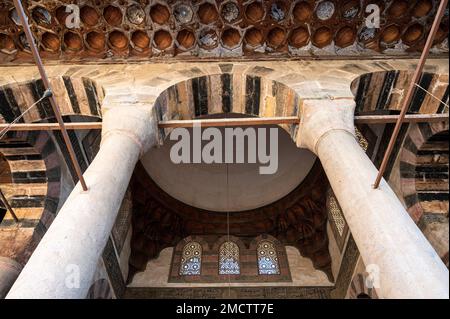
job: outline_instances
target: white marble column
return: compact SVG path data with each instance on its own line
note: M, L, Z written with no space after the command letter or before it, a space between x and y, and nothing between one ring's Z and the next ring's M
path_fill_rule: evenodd
M14 282L16 280L22 269L21 265L15 261L9 258L4 257L0 257L0 299L4 299Z
M364 262L375 275L375 284L379 283L378 293L381 298L449 298L449 272L432 247L415 224L385 180L381 184L378 190L372 187L378 171L358 143L354 134L354 101L349 99L341 100L306 100L301 110L301 122L298 135L297 145L311 150L319 157L360 252ZM375 270L379 270L378 277Z
M84 192L78 183L68 198L8 294L6 298L85 298L92 281L98 261L105 246L115 220L136 163L141 155L156 143L157 130L151 107L129 105L103 110L102 140L100 149L94 160L84 174L89 191Z

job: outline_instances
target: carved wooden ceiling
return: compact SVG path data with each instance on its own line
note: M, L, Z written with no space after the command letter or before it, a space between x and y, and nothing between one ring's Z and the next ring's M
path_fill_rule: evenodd
M70 61L142 61L161 58L195 59L212 59L236 57L254 59L332 56L407 56L416 54L422 49L439 1L435 0L316 0L168 0L114 0L110 1L90 0L43 0L37 1L23 0L38 45L44 59ZM3 0L0 4L0 63L32 62L29 47L11 0ZM448 9L435 40L434 54L448 53ZM380 29L365 26L367 5L376 4L381 12ZM74 28L66 21L77 21L65 10L68 4L75 4L79 9L80 24Z

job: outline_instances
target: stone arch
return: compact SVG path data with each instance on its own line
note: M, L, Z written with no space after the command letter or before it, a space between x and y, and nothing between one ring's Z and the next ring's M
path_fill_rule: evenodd
M449 221L448 180L448 150L449 122L439 123L421 123L411 125L400 153L400 185L404 204L411 217L417 224L448 268L448 253L449 249L448 234Z
M0 243L10 248L4 250L7 256L24 265L54 219L59 205L61 186L61 164L67 164L69 171L72 167L65 155L57 150L64 145L60 132L35 131L21 132L9 131L0 142L0 153L7 154L6 158L12 166L8 197L20 220L20 227L16 227L16 223L4 221L0 226L2 230ZM101 118L100 104L103 98L103 89L90 79L64 76L50 78L55 98L59 105L62 114L66 121L90 118L98 120ZM10 83L0 86L0 123L10 123L40 98L45 90L41 80L29 80L29 81ZM54 113L48 100L44 100L33 107L18 123L55 122Z
M231 235L225 235L220 237L213 243L211 250L212 251L217 253L219 250L220 246L224 243L228 241L234 242L239 248L240 251L245 251L247 248L244 242L239 238L235 236Z
M259 264L258 247L260 243L264 242L268 242L272 243L275 249L277 258L278 268L279 273L270 275L270 277L275 277L286 274L290 272L290 267L289 265L287 252L285 246L285 244L281 242L278 238L269 234L261 234L252 240L249 245L248 252L255 256L256 263L257 263L256 267L258 268L258 275L262 275L259 272ZM299 254L301 254L299 248L295 248L299 250Z
M263 76L237 72L236 73L206 74L201 76L189 77L165 88L159 95L155 102L155 111L158 120L187 120L212 116L239 114L250 117L276 117L299 116L300 97L293 89L282 83ZM287 131L295 141L297 125L280 125L280 127ZM160 132L163 140L170 130L165 129Z
M184 246L182 252L181 263L179 271L179 275L200 275L201 271L202 253L202 248L201 244L195 241L191 241Z
M416 170L420 164L419 159L419 153L433 137L443 133L445 134L449 129L449 122L443 122L441 123L422 123L411 125L407 135L402 149L400 155L400 166L401 186L404 202L410 215L416 223L420 220L424 212L421 202L417 193L418 191L416 184Z
M218 260L219 268L218 266L219 275L241 275L241 254L242 250L239 247L235 242L231 240L227 240L220 245L218 251Z
M90 79L84 77L80 78L64 76L49 78L53 89L53 94L60 108L62 116L81 115L101 118L101 111L100 106L104 95L103 90L97 83ZM6 84L0 87L0 104L2 107L0 110L0 122L8 123L12 121L40 98L44 94L45 90L42 80L31 80L26 82ZM19 123L30 123L44 121L50 121L55 117L52 108L48 99L44 99L28 112Z
M174 274L172 275L178 277L182 276L186 278L186 280L197 277L199 275L192 275L186 276L180 273L180 270L182 266L182 260L183 256L184 248L191 243L198 243L201 248L201 255L202 255L200 268L200 274L202 274L204 258L210 251L210 246L206 240L202 236L192 235L194 236L189 236L182 239L178 241L174 248L172 256L170 274ZM130 281L134 274L131 274L129 279Z
M389 71L380 71L362 74L351 83L351 89L354 95L356 103L355 114L362 114L367 113L374 114L388 114L391 112L400 112L403 100L413 76L413 72L400 70L391 70ZM408 113L420 113L425 114L448 113L448 109L445 104L433 98L420 88L416 87ZM448 103L449 92L448 89L448 74L442 74L423 72L419 81L419 85L430 92L440 100Z
M8 180L2 179L1 183L8 201L13 208L19 219L19 228L11 217L4 220L0 227L1 244L12 247L4 250L7 256L24 265L55 217L59 203L61 184L61 168L58 154L53 141L45 130L36 132L10 132L0 143L0 152L11 168ZM17 238L11 237L12 233L16 233Z

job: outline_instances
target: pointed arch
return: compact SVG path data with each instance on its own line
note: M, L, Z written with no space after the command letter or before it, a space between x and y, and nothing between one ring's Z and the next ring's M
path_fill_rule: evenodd
M264 241L259 242L257 247L258 263L258 273L261 275L280 275L280 270L278 261L278 257L275 246L273 242L266 240L262 240Z
M219 275L240 275L240 253L239 246L235 243L231 241L225 241L219 248Z
M193 241L186 244L183 249L182 254L180 268L180 272L179 270L180 275L189 276L196 275L200 275L201 273L202 249L202 247L200 243Z

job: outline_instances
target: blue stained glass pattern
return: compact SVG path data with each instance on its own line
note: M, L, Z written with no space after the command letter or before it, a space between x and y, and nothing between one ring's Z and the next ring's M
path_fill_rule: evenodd
M257 250L258 256L258 267L260 275L276 275L280 274L277 254L273 243L268 241L263 241L258 244Z
M239 247L235 243L231 242L225 242L220 246L219 251L219 274L224 275L236 275L240 274L239 255Z
M193 275L200 275L201 271L201 266L202 248L200 244L196 242L190 242L184 246L182 254L180 270L180 275L184 275L188 276Z

